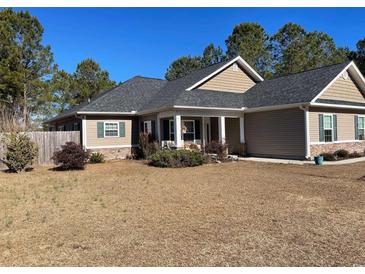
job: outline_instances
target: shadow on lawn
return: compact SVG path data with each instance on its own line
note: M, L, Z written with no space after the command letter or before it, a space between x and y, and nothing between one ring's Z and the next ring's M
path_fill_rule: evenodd
M9 174L13 173L16 174L17 172L13 170L7 169L2 169L1 172L5 173L9 173ZM29 167L24 170L24 171L18 173L30 172L34 170L34 169L33 167Z
M85 168L73 168L71 169L65 168L61 166L56 166L58 167L54 167L47 169L50 171L58 172L62 171L60 172L64 171L62 172L67 171L76 171L85 170Z

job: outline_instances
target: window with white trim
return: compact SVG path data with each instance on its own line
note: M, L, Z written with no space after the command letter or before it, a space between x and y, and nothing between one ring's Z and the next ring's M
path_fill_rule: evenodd
M331 115L323 115L323 120L324 138L324 142L332 142L333 140L333 116Z
M169 120L169 140L172 141L174 140L174 120Z
M365 116L358 116L357 121L358 138L360 140L365 140L365 134L364 130L365 126L364 127L365 123Z
M152 128L151 121L144 121L144 127L143 131L146 133L151 134L152 132Z
M65 131L66 130L65 125L61 125L57 127L59 128L56 130L61 131Z
M104 125L104 136L107 137L118 137L119 135L119 123L115 122L105 122Z
M183 140L186 141L194 141L195 139L195 121L193 120L183 120L182 123L182 128Z
M76 121L73 125L73 130L76 131L80 130L79 123L77 122Z

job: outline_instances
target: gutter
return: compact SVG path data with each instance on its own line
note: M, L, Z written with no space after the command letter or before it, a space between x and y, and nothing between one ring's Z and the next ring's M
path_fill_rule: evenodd
M309 106L309 103L296 103L292 104L289 104L272 106L262 107L250 108L246 108L245 113L258 112L268 111L275 110L287 109L299 107L300 108L304 108Z
M78 112L73 112L58 118L56 117L50 119L44 122L46 124L53 123L51 122L55 121L73 116L76 118L81 119L83 117L78 115L136 115L137 113L136 111L126 112L92 112L84 111L80 111Z
M352 109L365 110L365 105L364 107L362 106L344 105L336 104L318 103L311 103L308 105L315 107L322 107L335 108L348 109Z
M126 112L100 112L84 111L79 111L81 112L76 112L76 114L89 115L136 115L137 113L136 111Z
M184 109L199 109L214 110L218 110L235 111L243 111L248 108L243 107L239 108L228 108L212 107L202 107L186 106L174 105L173 108Z

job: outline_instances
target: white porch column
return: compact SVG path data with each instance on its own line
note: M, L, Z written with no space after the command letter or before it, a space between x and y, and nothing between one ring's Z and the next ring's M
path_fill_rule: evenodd
M225 135L225 118L224 116L220 116L219 118L218 116L218 120L219 136L219 141L223 143L225 143L226 136Z
M82 135L81 140L82 138L82 144L85 149L87 148L87 136L86 127L87 129L86 124L86 116L83 116L82 118L81 131Z
M201 134L201 143L202 147L205 147L206 143L205 128L205 118L203 115L201 122L200 130Z
M157 114L156 121L156 137L160 145L161 143L161 137L160 139L161 134L160 123L160 118L159 114Z
M240 117L239 120L240 118L240 143L243 144L245 143L245 138L244 123L244 117Z
M304 114L305 132L305 157L306 159L310 159L311 158L310 145L310 140L309 117L309 113L308 108L304 108Z
M181 115L174 114L174 138L175 146L179 148L182 147L181 132Z

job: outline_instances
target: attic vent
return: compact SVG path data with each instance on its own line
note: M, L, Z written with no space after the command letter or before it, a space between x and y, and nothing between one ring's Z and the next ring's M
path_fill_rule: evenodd
M348 72L346 70L344 73L343 71L342 77L345 81L346 80L349 78Z
M238 66L235 62L232 66L232 70L234 71L238 71Z

